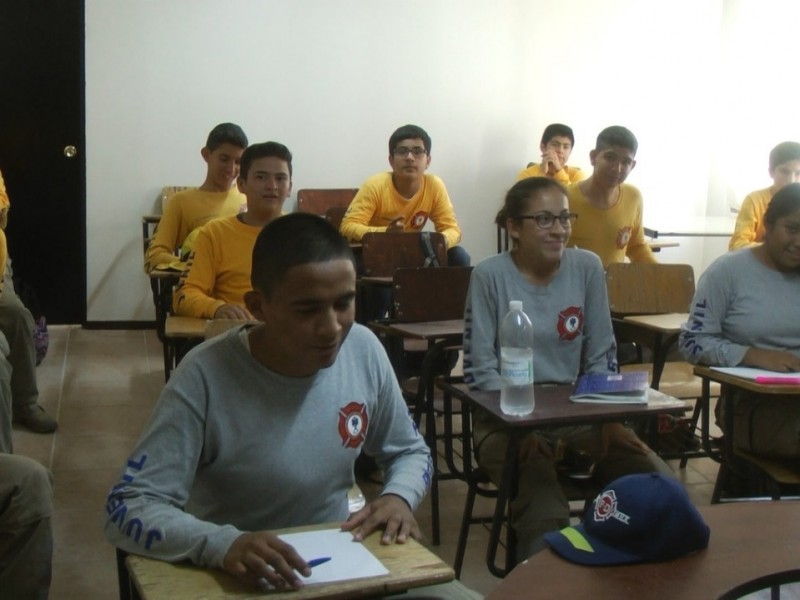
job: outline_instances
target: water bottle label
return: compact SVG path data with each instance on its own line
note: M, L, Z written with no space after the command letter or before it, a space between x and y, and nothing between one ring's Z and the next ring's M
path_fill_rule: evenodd
M506 385L513 386L520 386L531 385L533 382L533 368L531 356L513 357L504 356L501 361L501 377Z

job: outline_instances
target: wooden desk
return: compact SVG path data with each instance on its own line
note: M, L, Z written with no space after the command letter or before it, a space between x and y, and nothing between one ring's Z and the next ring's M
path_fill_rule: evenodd
M659 240L648 240L648 245L653 252L660 252L663 248L678 247L680 244L677 242L666 242Z
M668 562L616 566L590 567L570 563L551 550L540 552L513 570L487 598L494 600L526 598L589 598L596 600L636 599L641 600L702 600L736 598L766 587L800 580L800 501L741 503L699 507L700 511L712 531L708 549Z
M125 560L132 580L142 600L192 600L265 599L351 598L394 594L415 587L445 583L454 579L453 568L413 539L404 544L380 545L380 532L376 532L363 542L389 571L388 575L375 578L337 582L329 584L308 586L296 591L264 593L256 590L250 585L220 570L206 569L185 563L175 564L132 555ZM338 523L319 526L294 528L276 531L283 533L338 527Z
M664 314L628 316L622 318L622 323L634 326L650 338L647 344L653 350L653 373L651 381L651 388L658 389L669 349L679 336L682 326L688 319L688 313L668 313Z
M757 466L764 472L780 481L783 475L788 474L793 483L797 483L798 475L796 463L792 461L768 459L754 455L735 449L733 444L734 414L733 407L728 406L722 411L724 420L722 427L724 433L722 450L712 449L710 435L710 415L709 402L711 382L717 382L721 384L760 394L800 395L800 386L790 385L761 384L751 380L718 371L706 366L695 366L694 374L702 378L702 399L704 406L701 429L701 436L704 449L713 458L721 463L720 469L712 496L712 503L720 502L724 480L730 470L735 471L731 465L734 457L742 458ZM726 394L720 393L719 402L727 402ZM777 498L773 489L773 499Z
M373 322L369 325L376 333L406 339L422 340L427 342L427 349L422 365L414 407L414 421L419 425L424 414L425 420L424 437L431 451L433 472L430 491L432 512L432 545L440 545L440 531L438 482L443 479L453 478L452 474L441 475L438 460L436 418L434 406L434 380L436 376L435 367L438 360L449 346L461 346L464 327L464 319L452 320L417 322Z
M490 533L489 548L496 548L499 542L507 505L514 496L518 472L518 446L521 435L531 430L558 426L590 424L645 419L664 414L682 414L691 406L687 403L668 396L656 390L648 389L648 404L608 404L576 403L569 400L575 385L535 385L535 408L532 414L522 417L505 415L500 408L500 391L472 391L464 384L440 383L443 388L457 398L477 408L482 408L504 424L512 433L507 449L502 479L498 488L498 495ZM506 564L508 568L516 563L515 549L512 542L506 549ZM490 549L486 558L490 571L494 571L495 554Z
M205 330L206 324L208 320L203 318L177 316L173 315L169 315L166 319L165 326L165 336L168 338L203 338Z
M723 217L687 217L678 222L671 222L656 228L643 227L645 235L652 238L669 237L730 237L734 231L736 219L732 215Z

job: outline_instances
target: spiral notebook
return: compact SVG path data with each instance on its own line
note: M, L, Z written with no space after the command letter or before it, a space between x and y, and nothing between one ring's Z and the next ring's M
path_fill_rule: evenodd
M578 380L576 387L569 399L575 402L637 404L646 404L649 385L649 375L647 371L629 371L620 373L590 373L582 375Z

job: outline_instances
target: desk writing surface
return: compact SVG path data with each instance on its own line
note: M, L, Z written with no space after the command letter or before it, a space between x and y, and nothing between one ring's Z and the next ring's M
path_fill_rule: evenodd
M685 216L678 221L672 220L663 220L658 223L649 223L643 227L645 235L653 238L668 237L730 237L734 231L736 220L735 216L712 217L692 216Z
M766 394L800 394L800 386L794 385L786 385L764 384L757 383L753 380L740 377L712 369L710 367L698 365L694 367L694 374L700 377L721 383L730 385L754 392Z
M505 415L500 408L500 391L470 391L465 384L456 384L451 387L463 398L485 409L509 427L542 427L550 425L563 425L574 423L616 421L634 418L641 418L666 413L682 413L691 408L691 404L674 398L652 389L648 389L648 404L591 404L570 402L569 397L574 390L574 385L535 385L535 409L531 415L520 417Z
M711 530L709 548L672 561L618 566L592 567L570 563L549 549L540 552L513 570L487 598L494 600L526 598L590 598L594 600L634 599L639 600L705 600L714 599L757 578L784 573L784 581L800 580L800 502L784 500L779 502L744 502L697 507Z
M454 320L432 321L409 323L391 323L379 324L381 329L391 334L407 338L421 339L425 340L432 339L440 339L458 336L463 334L464 328L464 319L452 319Z
M647 329L662 333L674 334L680 332L682 325L688 321L689 313L662 313L664 314L644 315L635 315L622 317L624 322L634 324Z
M311 598L341 599L398 593L414 587L443 583L453 580L454 574L452 568L412 538L404 544L380 545L380 532L375 532L362 543L389 569L389 575L368 579L338 582L305 587L300 590L284 592L261 592L250 585L220 570L202 568L187 563L175 564L132 555L126 559L126 565L133 581L143 600L193 600L199 598L206 600L288 599L303 600ZM279 530L274 533L286 533L338 527L339 523Z

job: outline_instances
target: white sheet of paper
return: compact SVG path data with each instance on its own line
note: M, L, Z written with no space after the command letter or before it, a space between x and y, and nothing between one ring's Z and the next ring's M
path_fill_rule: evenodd
M335 529L323 530L279 535L282 540L292 545L306 561L322 557L331 557L330 561L313 568L311 577L300 579L307 585L388 575L389 571L384 566L362 543L353 541L352 534Z
M740 377L751 380L755 380L759 376L763 376L777 378L796 378L800 377L800 372L779 372L762 369L745 367L710 367L714 370L731 375Z

